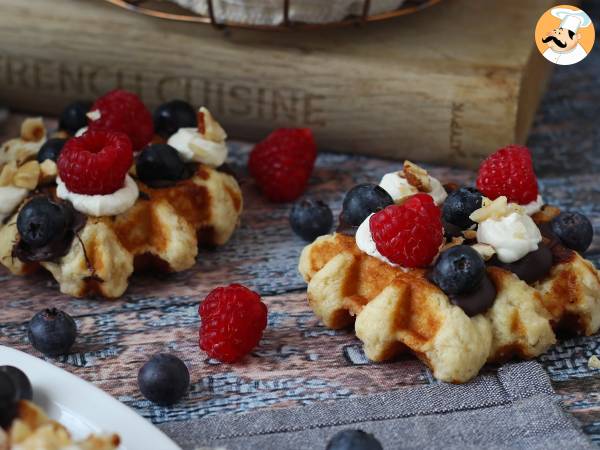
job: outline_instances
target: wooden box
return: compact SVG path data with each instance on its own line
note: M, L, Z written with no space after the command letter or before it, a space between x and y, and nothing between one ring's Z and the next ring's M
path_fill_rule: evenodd
M127 12L100 0L2 0L0 7L0 100L19 110L56 115L71 99L92 99L117 86L137 92L150 107L172 98L183 98L197 105L206 104L234 138L259 139L278 126L311 127L315 132L321 148L475 167L483 157L506 143L524 142L551 67L533 46L533 30L540 15L555 2L548 0L477 0L448 0L417 14L358 28L276 33L238 30L220 31L208 26L164 21Z

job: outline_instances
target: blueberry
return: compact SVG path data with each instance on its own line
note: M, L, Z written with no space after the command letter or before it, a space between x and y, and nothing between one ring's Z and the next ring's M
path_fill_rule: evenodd
M80 129L88 125L88 120L86 115L89 111L91 107L91 103L82 101L75 101L67 106L60 115L59 122L59 128L66 131L70 134L73 135Z
M185 178L186 172L186 168L184 163L179 156L179 153L171 146L164 144L153 144L146 147L140 154L137 159L136 166L136 172L139 179L145 182L149 182L159 180L169 180L176 181Z
M343 202L343 207L340 219L346 225L358 226L371 214L377 212L394 203L392 198L384 189L377 185L373 184L361 184L352 188L346 195Z
M322 235L329 233L333 224L333 215L331 209L323 202L319 200L312 200L306 199L294 204L291 210L289 220L292 230L303 239L307 241L312 241Z
M458 294L472 291L479 286L486 272L484 260L479 253L469 246L465 245L457 245L441 253L432 271L431 277L435 284L447 294Z
M138 374L138 384L141 392L147 399L157 404L165 406L171 405L176 403L185 395L189 388L190 378L189 372L186 366L180 359L173 355L161 353L153 356L140 370Z
M17 414L18 394L17 389L12 379L8 374L0 372L0 427L6 428L10 425Z
M26 374L18 368L11 366L0 366L0 373L4 373L10 377L17 391L17 396L19 400L32 400L33 394L32 386L30 381Z
M75 322L71 316L66 313L55 308L46 309L36 314L29 323L28 335L31 345L39 351L48 356L57 356L67 354L75 342L77 334L77 327Z
M154 113L154 125L156 133L166 138L170 137L173 134L180 128L193 127L197 127L197 117L196 112L190 104L182 100L173 100L159 106Z
M27 203L20 211L17 218L17 228L22 240L27 244L34 248L43 246L54 240L61 238L64 234L68 224L68 220L62 208L47 197L36 197Z
M590 245L593 239L594 230L590 221L587 217L579 213L573 212L563 212L553 219L551 223L552 231L566 247L582 253L586 251Z
M475 223L469 219L470 213L482 207L482 194L474 188L468 187L463 187L450 193L444 202L442 211L444 220L449 223L459 227L465 231Z
M326 450L384 450L381 444L373 435L360 430L344 430L334 435L327 445Z
M39 151L37 155L37 161L42 164L45 160L49 159L56 162L63 147L67 140L58 138L51 138L46 141L42 146Z

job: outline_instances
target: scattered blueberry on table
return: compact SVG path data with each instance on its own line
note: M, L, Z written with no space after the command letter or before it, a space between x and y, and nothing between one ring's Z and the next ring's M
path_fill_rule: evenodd
M35 349L48 356L58 356L67 354L75 342L77 334L77 327L75 322L69 314L55 308L50 308L37 313L29 322L28 335L30 343Z
M332 437L325 450L383 450L381 443L373 435L360 430L343 430Z
M333 224L333 215L331 209L323 202L319 200L304 199L294 204L289 217L290 224L293 231L304 240L311 242L318 237L329 233Z
M140 370L138 374L138 383L141 393L149 400L161 406L168 406L177 403L188 391L190 380L190 376L187 366L177 357L173 355L164 353L160 353L153 356Z

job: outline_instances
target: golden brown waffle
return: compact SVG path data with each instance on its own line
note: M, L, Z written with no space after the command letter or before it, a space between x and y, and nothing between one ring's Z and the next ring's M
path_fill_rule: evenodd
M554 266L548 276L534 286L530 286L513 274L497 267L488 267L488 274L497 289L497 296L493 306L486 313L469 318L462 309L452 304L445 294L426 279L424 270L395 268L360 251L353 237L336 234L321 237L303 250L299 265L300 272L308 284L308 298L310 306L327 327L337 329L354 324L357 337L363 342L366 355L374 361L388 360L408 348L431 368L435 377L443 381L464 382L475 376L486 362L504 360L511 357L530 358L540 355L556 342L552 326L566 327L572 332L588 334L596 332L600 324L600 280L595 268L573 251L570 258Z
M63 293L78 297L95 294L110 298L116 298L122 295L128 286L128 280L134 269L151 268L163 271L181 271L192 267L197 257L199 244L210 246L221 245L227 242L238 224L243 205L242 195L237 181L230 175L204 165L198 165L195 173L191 178L166 188L152 188L138 182L140 197L131 209L119 215L108 217L88 217L85 226L78 233L66 255L56 261L35 263L24 263L13 255L13 248L19 237L16 225L17 212L12 216L4 227L0 228L0 262L16 275L24 275L42 267L50 271L58 282Z
M114 434L103 436L92 435L81 441L74 441L64 426L57 422L48 418L46 414L38 407L29 401L20 401L18 415L7 432L0 428L0 450L7 450L15 449L24 450L59 450L69 448L76 448L82 450L115 450L119 447L120 441L118 435Z

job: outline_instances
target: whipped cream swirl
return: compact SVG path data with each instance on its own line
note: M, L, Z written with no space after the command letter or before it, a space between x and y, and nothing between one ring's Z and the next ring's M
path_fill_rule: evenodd
M543 199L541 195L538 195L536 199L536 200L524 205L520 205L524 210L526 214L530 215L530 216L540 211L544 203Z
M400 204L409 197L420 192L417 187L410 184L406 178L402 176L401 172L393 172L384 175L381 180L379 185L391 196L395 203ZM429 176L429 180L431 187L431 191L426 193L432 197L436 205L441 205L445 200L447 196L447 193L439 180L433 177Z

